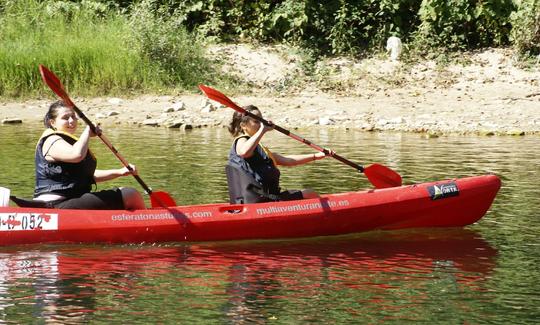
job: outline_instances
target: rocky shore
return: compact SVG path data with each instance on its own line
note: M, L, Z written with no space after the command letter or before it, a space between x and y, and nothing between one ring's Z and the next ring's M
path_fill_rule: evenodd
M453 64L441 70L432 62L423 62L404 69L403 64L383 58L354 61L344 59L324 62L321 71L330 71L323 85L333 84L332 90L321 89L321 85L307 84L292 93L280 93L277 87L301 72L294 67L294 61L271 49L259 49L257 53L239 46L224 51L219 51L220 55L231 62L228 73L237 73L256 89L260 89L260 95L235 95L218 88L239 105L254 104L262 110L265 117L286 128L306 128L310 127L345 128L372 131L422 132L434 136L442 134L521 135L540 134L540 67L538 63L527 69L519 68L508 51L502 50L491 50L471 55L465 65ZM224 127L229 123L233 110L209 101L201 93L178 96L159 96L147 95L134 98L73 98L74 102L93 120L102 124L126 124L140 126L189 129L200 127ZM51 100L44 99L20 102L0 102L0 122L5 123L32 123L41 121Z

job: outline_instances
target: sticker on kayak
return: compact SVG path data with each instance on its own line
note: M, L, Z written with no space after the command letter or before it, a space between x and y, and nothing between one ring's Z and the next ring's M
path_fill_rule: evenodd
M36 230L58 230L58 214L48 213L0 213L0 231L13 231Z
M432 200L442 199L445 198L457 196L459 195L459 190L456 183L454 182L449 182L447 183L434 185L427 187L427 189Z

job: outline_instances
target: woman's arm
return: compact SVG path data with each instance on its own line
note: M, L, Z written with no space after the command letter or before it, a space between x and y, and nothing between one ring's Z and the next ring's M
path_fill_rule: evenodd
M255 134L248 139L244 138L239 138L236 143L236 150L237 154L243 158L248 158L252 156L256 148L264 134L274 128L271 126L267 126L261 123L261 125Z
M286 156L275 153L272 154L277 165L288 166L293 166L305 164L309 162L325 158L327 156L322 151L317 153L310 154L292 155L288 155Z
M44 143L42 149L46 160L52 162L52 161L73 163L77 163L81 161L86 157L88 150L88 143L91 136L91 132L89 127L86 127L77 141L72 145L57 135L53 135L47 138Z
M131 175L132 174L137 175L137 171L135 167L135 166L130 164L131 169L132 168L133 172L130 172L128 168L126 167L118 169L102 170L100 170L96 169L94 173L94 179L97 183L106 181L114 179L123 176Z

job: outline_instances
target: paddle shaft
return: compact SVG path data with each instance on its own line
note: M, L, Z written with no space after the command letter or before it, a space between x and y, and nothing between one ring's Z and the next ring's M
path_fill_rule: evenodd
M132 174L132 175L143 188L148 195L152 194L151 188L147 186L145 182L137 175L133 173L133 168L129 164L112 144L105 135L98 131L96 127L93 123L76 105L72 103L72 108L83 121L90 127L91 131L97 135L102 141L113 153Z
M232 108L233 109L252 118L253 118L268 126L273 126L274 129L298 141L308 145L313 148L328 155L330 151L322 147L283 128L277 125L269 123L268 121L263 118L248 111L238 106ZM356 169L360 172L364 172L364 167L353 162L335 153L332 156L332 157Z

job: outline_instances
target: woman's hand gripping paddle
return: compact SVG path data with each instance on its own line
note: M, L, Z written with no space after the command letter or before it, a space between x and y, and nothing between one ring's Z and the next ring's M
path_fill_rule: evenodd
M103 142L123 164L131 173L133 170L129 163L125 160L111 143L101 132L97 132L96 127L71 100L57 76L43 65L39 65L39 69L43 80L49 87L49 88L61 98L67 106L73 109L77 114ZM159 191L154 191L144 183L144 182L138 175L132 174L132 175L143 188L144 190L150 197L152 207L162 207L164 208L172 206L176 206L176 202L174 200L167 192Z
M339 155L334 153L332 157L356 169L360 172L363 172L371 183L377 188L385 188L401 186L402 184L402 178L398 173L387 167L379 164L373 164L366 167L361 166ZM200 84L199 87L207 97L233 109L238 112L244 114L265 124L269 126L269 122L262 118L244 109L236 104L226 96L220 92L212 88ZM321 147L277 125L274 125L274 129L296 140L308 145L317 150L326 154L331 154L328 150Z

